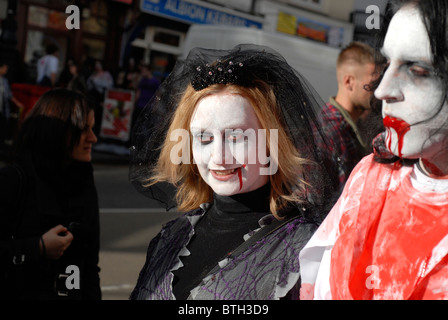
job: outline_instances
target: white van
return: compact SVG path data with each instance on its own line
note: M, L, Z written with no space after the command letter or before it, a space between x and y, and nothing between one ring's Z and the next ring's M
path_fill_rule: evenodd
M340 49L335 48L309 40L297 37L264 31L259 29L225 26L197 25L192 25L188 32L184 43L182 57L185 58L188 53L192 48L197 47L213 49L230 49L239 44L255 44L268 46L277 51L298 71L311 83L324 101L327 101L329 97L337 95L336 64Z

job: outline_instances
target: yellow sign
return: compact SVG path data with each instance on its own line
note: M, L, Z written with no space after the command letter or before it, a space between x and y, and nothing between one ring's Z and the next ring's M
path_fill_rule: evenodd
M279 12L277 26L277 31L280 32L286 33L292 35L296 35L296 30L297 20L296 16L288 14L281 12Z

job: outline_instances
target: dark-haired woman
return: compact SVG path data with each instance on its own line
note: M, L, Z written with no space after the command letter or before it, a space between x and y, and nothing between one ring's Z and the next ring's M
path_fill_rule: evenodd
M375 92L375 97L383 102L382 110L386 131L375 142L376 154L363 159L351 176L341 197L322 225L301 253L302 297L321 299L399 299L448 299L448 115L447 86L448 36L446 26L448 14L448 3L444 0L419 1L415 0L390 2L385 28L386 33L381 45L381 51L387 61L381 81Z
M83 95L67 89L55 89L44 94L36 104L24 122L16 142L16 151L14 163L0 169L0 294L3 299L100 299L98 258L99 250L99 222L98 203L91 162L92 145L98 140L92 131L94 124L94 111Z

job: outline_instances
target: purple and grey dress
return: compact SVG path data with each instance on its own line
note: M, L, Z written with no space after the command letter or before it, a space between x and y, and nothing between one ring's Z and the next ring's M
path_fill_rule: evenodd
M260 196L270 191L268 185L251 193L229 197L215 195L213 204L204 206L168 223L149 245L146 262L141 272L136 286L131 295L130 299L163 300L185 299L206 300L258 300L299 299L299 253L317 227L315 223L308 222L299 215L294 219L285 218L286 223L255 241L250 242L250 237L256 237L259 232L265 232L264 228L269 228L271 223L275 223L275 217L269 213L267 202L260 201ZM237 255L229 255L240 245ZM259 201L250 201L256 197Z

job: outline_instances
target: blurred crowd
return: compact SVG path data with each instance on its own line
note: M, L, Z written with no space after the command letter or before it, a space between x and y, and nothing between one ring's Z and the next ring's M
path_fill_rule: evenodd
M141 110L154 94L161 82L160 76L155 76L150 65L142 62L136 62L135 58L130 58L123 67L114 72L106 69L101 60L89 58L80 63L70 58L61 66L58 48L54 46L48 46L45 54L28 65L27 73L19 76L8 74L8 64L4 61L0 61L0 121L0 157L5 157L11 147L21 122L26 114L42 94L50 89L57 88L65 88L81 92L95 103L95 134L99 136L101 126L104 100L107 90L111 89L126 90L134 93L134 109L132 113L132 122L136 119ZM24 79L24 83L9 83L10 78L15 79ZM28 97L23 98L24 94Z

